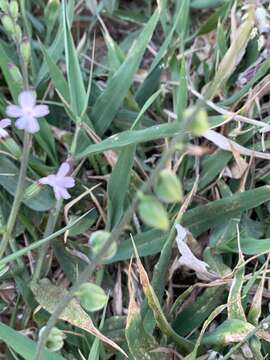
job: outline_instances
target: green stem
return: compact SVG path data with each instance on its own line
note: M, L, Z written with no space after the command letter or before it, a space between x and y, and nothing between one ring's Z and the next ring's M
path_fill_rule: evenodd
M25 185L25 181L27 169L28 162L31 146L31 142L32 138L31 134L25 132L24 137L23 149L21 161L21 165L14 199L9 217L7 224L6 230L3 236L0 246L0 259L2 258L11 239L12 234L16 221L19 209L24 195Z
M50 213L46 226L44 234L44 238L45 238L51 235L54 231L59 215L62 206L62 202L61 200L57 202L56 206ZM45 257L47 252L50 245L50 242L48 242L45 244L39 249L38 258L34 272L32 281L33 283L37 282L41 275Z
M70 152L71 155L74 156L76 151L78 139L81 127L80 123L76 123L76 125L74 137L71 145Z

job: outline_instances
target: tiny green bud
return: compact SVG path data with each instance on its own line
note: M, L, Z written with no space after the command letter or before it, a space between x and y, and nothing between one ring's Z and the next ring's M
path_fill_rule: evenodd
M195 116L194 120L192 121L191 130L192 134L196 136L200 136L209 129L208 117L207 112L203 109L202 109L198 111L198 112Z
M42 189L42 185L41 185L37 182L34 183L28 187L27 188L25 191L24 198L24 200L28 200L32 198L38 194L41 190Z
M159 178L155 187L155 191L158 197L163 201L167 203L170 203L177 202L181 201L183 197L183 193L181 184L177 176L172 171L168 169L165 169L160 172Z
M1 19L3 25L5 30L9 33L12 34L14 34L14 25L12 20L10 16L8 15L3 15Z
M144 196L140 201L138 208L139 214L142 221L146 224L154 228L155 228L166 231L169 227L169 222L167 213L164 207L163 206L155 197L151 196Z
M17 83L21 85L23 84L23 79L20 71L18 67L13 64L8 64L8 68L11 76L13 80Z
M16 25L15 28L15 32L14 36L15 34L15 40L16 38L17 42L20 42L22 38L22 31L19 25Z
M9 5L7 0L0 0L0 8L3 12L7 13L9 9Z
M22 57L25 63L28 64L30 59L31 51L30 43L28 38L26 37L24 37L22 43L21 41L20 49Z
M48 28L52 28L58 16L58 14L60 7L60 1L58 0L49 0L45 8L44 13L46 21L46 24Z
M109 237L111 233L104 231L101 230L94 232L91 236L89 240L89 245L91 249L92 256L96 256L103 246L106 241ZM117 248L116 242L113 242L108 248L108 249L103 257L104 261L111 258L116 254Z
M18 10L19 10L17 1L16 0L12 0L9 5L9 12L13 19L16 21L18 17Z
M76 297L78 297L81 304L87 311L93 312L103 309L107 301L107 296L103 289L100 287L92 283L85 283L80 286L78 290L75 294Z

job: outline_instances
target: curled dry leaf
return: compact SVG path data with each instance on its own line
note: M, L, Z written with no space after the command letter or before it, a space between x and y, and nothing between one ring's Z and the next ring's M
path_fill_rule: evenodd
M270 160L270 154L256 151L248 149L229 139L213 130L206 130L208 131L204 132L202 136L213 143L221 149L227 151L233 152L233 150L238 152L239 154L252 157Z
M189 233L182 225L178 224L176 225L177 235L176 240L178 248L182 256L180 258L178 262L179 265L183 265L195 271L198 277L202 278L203 279L212 280L216 278L217 276L216 274L209 272L207 268L210 266L207 263L203 261L198 259L192 252L186 242L187 237Z

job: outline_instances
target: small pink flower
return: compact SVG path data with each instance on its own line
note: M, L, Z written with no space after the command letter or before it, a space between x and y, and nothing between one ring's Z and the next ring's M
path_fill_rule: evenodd
M40 127L38 123L37 118L45 116L49 114L49 109L47 105L36 105L36 96L33 92L29 91L24 91L19 94L18 101L19 105L11 105L7 106L6 113L9 116L13 118L18 118L15 124L18 129L23 129L29 133L35 133L39 131Z
M70 170L70 165L66 162L64 162L60 167L56 175L49 175L46 177L40 179L39 182L41 184L48 185L52 187L56 198L58 200L62 199L60 198L66 199L70 198L70 195L66 189L74 187L75 183L74 179L70 176L66 176Z
M7 127L11 125L11 120L6 118L0 121L0 139L3 139L9 136L8 132L4 129Z

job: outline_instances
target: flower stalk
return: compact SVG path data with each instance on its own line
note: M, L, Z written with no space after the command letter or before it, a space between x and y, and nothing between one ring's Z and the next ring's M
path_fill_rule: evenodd
M25 131L24 136L23 149L21 161L21 165L18 180L16 191L14 199L9 217L4 235L0 244L0 259L2 258L6 251L8 245L12 237L12 233L15 225L19 209L24 195L25 185L25 181L28 163L32 140L32 135L26 132Z

